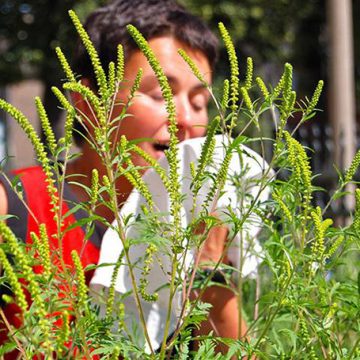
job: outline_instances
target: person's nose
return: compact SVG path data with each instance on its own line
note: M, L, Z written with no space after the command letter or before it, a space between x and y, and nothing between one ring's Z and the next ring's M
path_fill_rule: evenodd
M180 141L186 140L186 139L190 138L191 134L191 130L194 119L193 118L193 113L191 104L188 98L185 94L177 96L176 103L176 109L178 128L178 137Z

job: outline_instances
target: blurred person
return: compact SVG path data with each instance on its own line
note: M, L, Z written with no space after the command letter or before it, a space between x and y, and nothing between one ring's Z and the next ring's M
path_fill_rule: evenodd
M110 61L116 61L118 43L123 44L125 55L125 81L117 94L118 103L126 103L131 88L139 68L144 69L140 86L127 112L130 116L122 120L114 142L123 134L130 140L145 138L154 140L139 142L139 146L156 159L160 158L169 145L168 117L158 81L148 62L126 30L126 24L132 24L144 35L168 78L174 97L178 126L178 136L180 141L205 136L208 119L207 107L210 95L207 89L192 73L177 52L179 48L186 50L208 82L210 84L217 55L217 40L207 26L198 18L190 14L174 0L115 0L93 12L86 21L85 27L98 52L103 68L107 69ZM11 172L10 177L18 176L22 184L24 201L31 210L30 213L4 178L0 177L0 215L10 214L17 216L6 220L15 235L27 243L31 243L30 232L39 233L38 224L45 222L50 240L57 229L50 209L49 196L46 190L45 176L39 165L31 168L19 169ZM238 338L239 320L236 296L232 291L219 286L210 286L203 294L202 301L212 304L208 320L203 322L200 329L194 331L196 335L207 334L215 329L220 337ZM75 142L80 147L81 155L67 165L66 174L71 180L90 187L92 169L98 169L100 179L106 173L101 158L87 142L75 132ZM199 262L218 262L222 256L228 233L227 228L219 226L211 231L205 243ZM82 82L96 92L97 88L90 60L83 46L79 43L73 59L73 70L82 76ZM93 234L85 243L81 258L84 266L97 263L103 234L105 230L102 224L97 223ZM79 226L66 233L63 243L62 255L66 264L73 267L70 254L73 249L80 251L84 244L85 230ZM64 201L64 214L72 207L72 203L89 200L88 194L82 187L71 184L65 184ZM125 202L133 187L123 176L117 179L116 186L120 203ZM91 121L93 114L88 105L77 92L71 95L75 108ZM17 327L21 324L15 304L3 305L5 312L10 322ZM114 213L105 206L98 206L96 213L111 223L114 219ZM69 224L88 216L80 210L67 218ZM143 158L133 155L132 160L135 166L146 166ZM118 105L113 114L114 118L123 109ZM7 331L4 325L0 336L5 340ZM225 347L219 345L219 350L226 351ZM92 273L87 273L87 282L91 277ZM52 245L55 250L57 245L54 239ZM245 334L246 328L244 323L241 327ZM82 131L78 123L77 130Z

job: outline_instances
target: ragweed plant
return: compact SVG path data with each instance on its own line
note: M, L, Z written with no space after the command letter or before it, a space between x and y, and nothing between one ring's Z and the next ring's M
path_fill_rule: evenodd
M52 89L66 115L63 138L56 140L40 98L35 101L46 139L44 145L24 115L2 99L0 106L20 124L35 148L39 163L43 170L54 221L51 227L38 221L31 235L32 243L22 244L4 222L0 222L0 232L3 242L0 246L4 310L0 310L3 327L8 336L0 351L1 355L16 349L22 359L43 357L61 359L92 358L99 355L102 359L207 359L255 357L262 359L356 359L359 355L360 332L359 277L360 190L355 190L356 208L349 225L341 227L327 215L327 209L344 194L344 190L354 179L360 163L359 152L344 175L339 174L339 185L333 192L329 204L321 207L316 203L314 177L310 164L311 150L303 147L296 139L297 128L314 117L324 82L319 82L310 100L299 100L293 86L293 67L287 63L277 84L273 87L255 73L252 58L247 58L244 77L239 70L239 62L230 36L223 23L218 26L229 56L230 76L224 82L221 94L215 94L193 61L181 48L179 54L214 100L219 114L210 122L197 157L188 163L182 173L175 102L169 82L148 43L137 29L130 25L127 29L146 57L158 80L167 109L170 138L165 165L153 158L133 141L117 134L129 107L136 99L142 76L140 68L126 102L119 104L117 94L124 81L124 53L121 44L117 49L117 59L104 69L94 46L75 13L71 11L70 16L94 67L96 89L85 86L74 73L59 47L56 52L66 77L62 90L79 93L91 112L90 119L57 88ZM207 335L195 336L193 330L208 316L210 305L200 301L207 287L214 285L230 290L237 298L239 313L239 333L246 334L235 341L220 337L215 330ZM92 170L88 186L67 175L67 168L74 155L70 153L74 122L83 125L84 142L98 153L105 171ZM84 251L94 230L94 222L102 223L115 232L119 251L112 262L84 266ZM207 269L200 269L199 258L210 232L219 225L228 226L228 240L219 261L206 263ZM143 202L136 213L124 214L117 180L125 176ZM149 306L159 306L161 300L164 314L162 338L154 345L147 317ZM168 195L169 204L168 213L160 210L158 199L147 181L148 174L157 174L158 184ZM89 277L101 268L112 268L109 284L101 289L89 288ZM253 123L261 131L271 117L274 124L272 139L248 138L245 129ZM88 196L87 200L76 203L69 209L65 196L68 183L82 187ZM86 236L78 248L65 256L63 252L72 230L82 226ZM18 306L18 326L11 322L6 306ZM103 206L116 218L113 224L96 212ZM126 272L129 291L119 289L118 280ZM288 119L296 115L300 120L295 129L288 126ZM228 352L222 355L215 353L218 344L226 344ZM147 166L136 166L132 160L134 154L144 160ZM85 210L88 216L69 221L71 215ZM247 122L241 129L236 128L239 117L245 117ZM262 151L260 156L246 146L250 143ZM273 152L265 155L268 141ZM198 348L196 352L190 349L195 341ZM247 329L242 328L242 319L247 321ZM133 256L140 249L140 257Z

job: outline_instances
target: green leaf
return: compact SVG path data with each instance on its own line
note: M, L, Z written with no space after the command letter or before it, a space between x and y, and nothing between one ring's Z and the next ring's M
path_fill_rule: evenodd
M65 233L77 227L81 227L88 224L93 222L97 220L101 221L102 219L102 218L96 215L92 215L94 216L88 216L90 217L80 219L73 223L68 226L64 231L64 233Z
M0 215L0 221L4 221L10 218L19 218L15 216L10 214L6 214L8 215Z
M10 341L0 346L0 355L1 357L5 355L5 354L10 352L16 349L17 345L16 344L14 341Z

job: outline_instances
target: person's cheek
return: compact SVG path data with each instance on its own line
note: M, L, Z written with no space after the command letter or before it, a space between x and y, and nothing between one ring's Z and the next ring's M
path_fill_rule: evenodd
M138 133L138 126L136 125L137 119L132 116L130 114L130 116L122 120L122 122L120 126L120 133L121 135L125 135L128 140L131 140L136 138Z
M168 117L165 106L163 104L159 104L148 102L143 103L142 106L137 109L138 110L136 114L138 131L140 131L148 136L154 135L160 127L167 123L167 119Z
M147 108L140 104L135 103L129 108L127 112L127 116L122 120L121 129L121 133L126 136L129 140L148 136L148 128L147 124L149 123L149 111L147 111Z
M208 119L207 112L205 112L198 120L194 125L192 129L192 137L202 137L206 135L208 123Z

